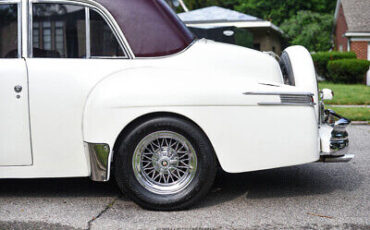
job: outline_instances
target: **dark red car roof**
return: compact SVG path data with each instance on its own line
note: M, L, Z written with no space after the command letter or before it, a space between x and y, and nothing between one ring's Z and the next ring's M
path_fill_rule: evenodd
M95 0L109 10L121 28L133 51L136 57L153 57L173 54L183 50L191 44L194 39L194 36L172 10L164 0Z

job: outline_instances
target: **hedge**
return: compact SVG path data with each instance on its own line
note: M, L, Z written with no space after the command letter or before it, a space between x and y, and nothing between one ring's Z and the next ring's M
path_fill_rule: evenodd
M339 60L329 61L329 62L327 66L328 71L331 77L333 82L350 83L362 83L367 72L369 70L370 62L366 60L354 59L341 59L343 60Z
M329 81L333 81L328 71L327 66L329 61L344 59L355 59L357 58L355 53L353 52L317 52L319 53L312 54L312 56L315 66L317 73L321 76L325 78Z

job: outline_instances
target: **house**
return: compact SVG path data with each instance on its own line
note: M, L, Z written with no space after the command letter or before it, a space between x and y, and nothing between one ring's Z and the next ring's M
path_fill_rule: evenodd
M337 6L335 12L334 39L335 49L339 51L352 51L356 53L358 58L361 59L370 60L370 0L337 0ZM367 74L367 85L370 85L370 69Z
M236 44L262 51L272 51L278 54L281 54L283 47L283 31L269 21L266 21L250 15L245 14L232 10L216 6L212 6L181 13L177 14L187 26L200 38L206 38L218 41Z
M339 51L354 51L359 59L370 59L370 0L338 0L335 15L334 38L335 49Z

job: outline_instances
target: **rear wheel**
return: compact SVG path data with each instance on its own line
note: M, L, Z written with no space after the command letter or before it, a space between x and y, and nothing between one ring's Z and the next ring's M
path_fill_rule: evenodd
M155 118L142 123L132 130L124 139L120 144L115 160L115 173L117 182L122 191L141 206L148 209L161 210L176 210L186 208L194 204L208 192L213 183L217 168L215 156L212 148L207 138L199 128L189 121L171 117L164 117L162 118Z

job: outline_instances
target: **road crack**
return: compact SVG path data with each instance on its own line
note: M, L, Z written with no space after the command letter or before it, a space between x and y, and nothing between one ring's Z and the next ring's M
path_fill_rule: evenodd
M111 208L112 208L115 203L120 197L119 195L118 197L117 197L112 201L108 204L106 206L103 210L99 212L97 216L93 217L92 219L88 221L88 226L87 230L90 230L93 222L99 218L106 212Z

